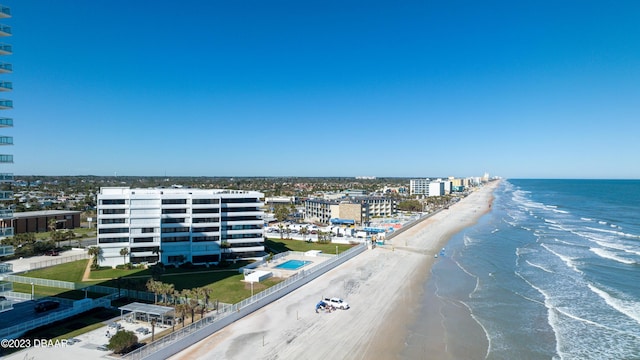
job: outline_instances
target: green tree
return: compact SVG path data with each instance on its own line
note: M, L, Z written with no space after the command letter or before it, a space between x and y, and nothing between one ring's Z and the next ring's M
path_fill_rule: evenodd
M126 247L122 248L119 253L122 257L123 255L123 265L127 265L126 256L129 255L129 249Z
M158 294L161 290L162 283L153 279L149 279L146 284L146 287L149 292L153 292L155 297L154 303L157 304L158 300Z
M422 204L417 200L406 200L399 203L398 202L397 208L398 210L407 211L422 211Z
M107 348L111 350L116 353L121 354L128 352L133 346L137 344L138 340L137 336L131 331L123 330L115 333L111 338L108 343Z
M92 246L88 248L88 255L92 257L92 263L91 268L96 271L99 267L99 261L102 254L102 250L100 247L96 246Z
M274 212L275 218L279 221L277 222L282 222L286 220L288 217L290 213L290 209L289 207L285 205L277 204L274 208Z

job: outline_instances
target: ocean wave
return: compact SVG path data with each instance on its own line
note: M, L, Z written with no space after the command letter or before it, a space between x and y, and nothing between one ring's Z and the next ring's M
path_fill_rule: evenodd
M497 232L501 229L497 228L491 231L492 234Z
M607 292L591 284L587 284L589 288L606 302L609 306L640 324L640 303L635 301L631 301L619 299L612 296Z
M583 274L583 272L577 268L577 267L574 262L575 259L558 253L549 248L546 244L542 244L541 246L559 258L568 266L575 271L581 274Z
M637 251L626 246L622 244L617 243L613 243L601 241L596 241L594 242L601 246L618 250L623 251L627 253L636 255L640 255L640 251Z
M569 214L569 212L564 210L553 209L553 212L557 213L568 214Z
M546 268L541 265L535 264L527 260L525 260L526 263L532 266L548 273L553 273L555 272Z
M607 233L616 235L629 238L640 239L640 235L639 235L617 231L613 230L596 228L590 227L586 227L586 229L594 231L599 232Z
M584 221L593 221L593 219L589 218L581 217L580 219Z
M637 263L633 260L624 258L618 256L612 252L606 250L601 248L595 248L591 247L593 248L589 248L590 251L603 258L616 261L625 264L631 265Z

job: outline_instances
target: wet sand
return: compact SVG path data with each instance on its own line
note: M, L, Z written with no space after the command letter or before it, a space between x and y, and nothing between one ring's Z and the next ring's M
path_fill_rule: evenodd
M434 255L440 252L452 235L473 224L490 209L493 190L498 183L490 183L453 206L427 219L388 242L388 246L368 250L283 298L255 312L172 357L172 359L295 359L401 359L405 350L407 337L411 335L410 328L416 318L426 282L435 259ZM351 306L350 310L315 313L315 304L324 296L342 296ZM453 358L447 351L446 341L429 341L428 351L430 359ZM448 315L452 320L459 316L464 320L465 312L454 312ZM431 331L441 333L436 322Z

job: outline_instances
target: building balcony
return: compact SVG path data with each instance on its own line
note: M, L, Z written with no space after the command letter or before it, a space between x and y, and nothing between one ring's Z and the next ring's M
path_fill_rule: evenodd
M0 154L0 163L13 163L13 155L4 155Z
M11 191L0 191L0 201L13 200L13 192Z
M0 145L13 145L13 137L9 136L0 136Z
M0 246L0 257L9 256L14 254L14 250L13 246L9 246L4 245ZM13 229L11 228L5 228L2 230L6 229L10 229L11 231L11 233L13 233Z
M0 99L0 110L14 109L13 108L13 101L11 100L6 100L2 99L1 101Z
M0 36L10 36L12 35L12 31L10 26L2 25L0 25Z
M9 219L13 218L14 214L13 210L12 209L4 208L0 208L0 221L3 219L9 220Z
M8 91L12 91L13 90L12 83L13 82L1 81L0 82L0 91L4 91L4 92Z
M0 5L0 18L11 18L11 12L9 7L3 6Z
M13 271L13 264L9 263L0 263L0 273L14 272Z
M0 61L0 74L8 74L13 72L12 64L8 63L1 63Z
M0 183L11 182L15 181L14 180L14 175L11 173L0 173ZM1 209L0 212L0 217L2 217L1 213Z
M12 46L7 44L1 43L0 44L0 55L12 55Z
M11 118L0 118L0 128L13 127L13 119Z

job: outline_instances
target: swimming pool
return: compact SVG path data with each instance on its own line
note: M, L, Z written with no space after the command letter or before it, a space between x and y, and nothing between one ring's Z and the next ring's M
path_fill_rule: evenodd
M303 267L312 262L313 261L295 260L289 260L285 262L276 266L275 267L275 268L288 270L296 270Z

